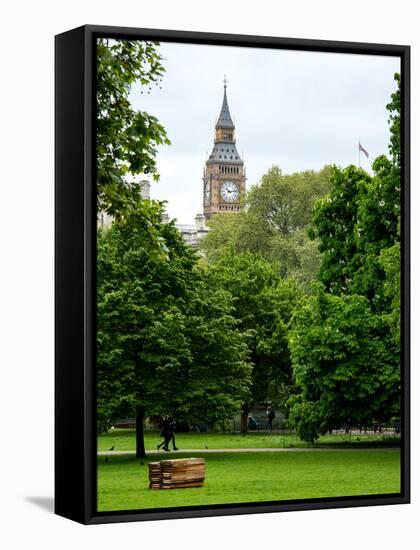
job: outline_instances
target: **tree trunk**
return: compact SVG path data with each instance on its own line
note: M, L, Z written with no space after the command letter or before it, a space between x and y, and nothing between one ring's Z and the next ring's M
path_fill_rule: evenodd
M242 408L241 415L241 432L244 436L247 433L248 429L248 418L249 408L247 404L244 404Z
M144 410L142 407L138 407L136 411L136 458L142 458L146 457L144 438Z

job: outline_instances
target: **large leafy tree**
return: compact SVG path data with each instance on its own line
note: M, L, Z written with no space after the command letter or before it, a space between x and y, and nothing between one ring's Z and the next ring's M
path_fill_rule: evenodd
M354 283L354 275L363 263L363 259L358 250L358 210L360 201L364 200L371 177L364 171L352 165L344 169L334 167L331 175L332 187L331 192L324 198L317 202L313 212L312 219L313 224L309 233L312 239L317 238L322 258L318 275L319 280L324 284L327 291L337 294L348 293Z
M400 294L399 283L400 261L399 231L400 219L399 90L393 94L389 105L391 129L390 159L382 155L373 162L373 176L354 166L333 169L331 193L315 205L310 236L317 239L322 257L318 276L321 284L307 306L295 315L291 337L292 365L298 392L290 401L291 415L303 438L312 441L327 429L343 423L371 423L374 419L386 421L399 414L400 400Z
M252 384L245 395L242 405L242 418L241 429L245 432L247 428L247 417L250 409L255 402L275 401L279 406L284 405L291 382L291 370L287 334L293 310L300 299L301 293L295 281L281 279L269 262L248 252L237 254L229 252L209 267L209 276L212 286L228 291L233 298L234 309L233 314L237 320L237 326L246 339L252 366Z
M149 41L139 41L98 39L97 44L97 117L96 147L97 161L97 196L98 210L106 212L114 217L120 216L134 204L134 208L138 208L139 187L130 181L136 174L149 174L155 179L159 178L156 162L156 155L158 146L169 143L166 131L155 116L141 110L135 110L130 101L130 93L134 84L138 83L145 92L150 93L152 86L160 85L164 71L158 43ZM145 206L143 214L147 216L147 210Z
M376 311L382 311L390 305L383 293L383 284L385 273L380 261L381 251L392 246L399 241L400 195L400 181L398 168L384 156L380 156L373 163L374 176L370 176L362 169L352 166L342 169L335 167L332 176L332 191L328 196L317 202L313 214L313 226L310 231L312 238L317 237L322 258L319 273L319 279L325 286L328 291L338 295L342 293L356 293L366 296Z
M316 200L329 192L330 188L330 176L331 168L327 165L320 172L310 170L284 175L278 166L273 166L263 176L259 185L252 188L245 200L250 213L256 216L274 233L279 233L286 236L306 227L310 221L311 211Z
M384 422L399 414L399 400L400 384L398 344L389 338L389 328L384 318L373 313L366 298L359 295L344 295L338 296L327 293L321 285L315 294L309 297L307 304L297 312L289 337L295 383L301 391L290 399L291 418L297 428L301 438L313 442L326 431L342 425L367 425L374 419Z
M248 362L248 351L243 336L237 327L231 295L222 289L213 289L203 272L197 268L197 259L192 249L184 243L180 234L173 224L164 224L154 219L155 230L163 243L159 251L148 245L149 234L133 214L114 222L110 229L100 231L98 239L97 300L98 349L97 370L98 394L98 430L106 430L115 419L127 415L136 417L137 456L144 456L143 419L147 416L158 414L170 414L180 419L212 421L229 417L243 400L249 385L251 368ZM157 217L161 208L155 205Z

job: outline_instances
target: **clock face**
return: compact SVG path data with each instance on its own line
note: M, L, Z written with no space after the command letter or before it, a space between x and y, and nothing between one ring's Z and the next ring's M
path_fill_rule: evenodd
M204 204L206 205L210 204L210 185L208 181L206 181L204 185Z
M236 183L228 181L227 181L222 184L221 189L221 196L225 202L237 202L237 201L239 197L239 187Z

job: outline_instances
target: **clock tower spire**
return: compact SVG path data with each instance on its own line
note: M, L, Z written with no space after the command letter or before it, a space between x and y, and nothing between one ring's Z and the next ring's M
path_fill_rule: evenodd
M240 201L241 197L245 192L245 184L246 180L244 163L236 148L235 126L230 113L227 97L227 80L225 75L224 82L224 92L222 106L215 128L214 146L206 161L203 176L203 208L206 221L215 213L238 213L242 208Z

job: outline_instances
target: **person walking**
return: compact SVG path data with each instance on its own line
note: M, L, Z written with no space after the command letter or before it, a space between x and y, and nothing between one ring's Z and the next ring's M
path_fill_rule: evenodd
M176 423L174 419L170 418L169 417L170 436L170 441L172 442L173 450L176 451L179 449L176 447L175 434Z
M156 446L159 451L162 446L165 451L170 451L168 445L171 438L171 432L169 416L165 415L162 422L161 427L161 435L164 439L161 443Z
M267 426L268 430L271 434L272 431L272 428L273 420L275 416L274 410L272 408L270 404L267 408L266 412L267 418Z
M175 426L175 422L167 415L165 415L162 422L162 427L161 434L164 439L161 443L156 446L159 451L161 447L166 451L170 451L169 447L169 443L172 442L173 448L174 451L178 450L175 443L175 432L174 434Z

